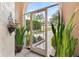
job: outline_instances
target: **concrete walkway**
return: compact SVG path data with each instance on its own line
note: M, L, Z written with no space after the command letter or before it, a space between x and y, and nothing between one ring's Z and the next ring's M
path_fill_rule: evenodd
M31 50L24 49L23 48L21 52L16 54L16 57L44 57L42 56L30 51Z

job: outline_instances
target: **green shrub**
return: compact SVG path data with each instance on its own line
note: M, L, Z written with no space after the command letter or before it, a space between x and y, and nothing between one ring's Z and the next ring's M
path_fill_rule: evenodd
M33 43L32 41L33 44L37 42L37 40L35 36L32 36L32 39Z

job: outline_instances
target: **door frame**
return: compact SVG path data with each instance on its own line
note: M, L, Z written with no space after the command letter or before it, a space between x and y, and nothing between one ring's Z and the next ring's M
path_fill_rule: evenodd
M42 55L47 56L48 54L48 50L47 47L48 45L47 41L48 43L47 38L47 8L43 9L42 9L34 11L30 13L30 50ZM44 12L45 14L45 41L44 41L41 43L45 42L45 50L38 48L33 47L32 44L32 15L36 13L41 13L39 12Z
M61 3L58 3L51 5L44 8L43 8L29 12L24 14L24 15L29 14L30 14L30 51L32 51L44 56L49 56L49 54L47 53L49 53L48 49L48 45L47 32L47 16L48 8L49 8L59 5ZM45 21L46 19L45 24L45 42L44 40L45 44L45 52L43 49L35 48L32 47L32 14L39 13L41 12L45 12Z

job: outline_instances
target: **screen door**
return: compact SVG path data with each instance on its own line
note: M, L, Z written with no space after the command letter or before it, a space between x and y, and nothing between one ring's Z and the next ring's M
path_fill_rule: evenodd
M31 32L30 39L30 50L39 54L44 55L42 56L47 56L48 55L47 52L47 9L43 9L45 10L40 10L34 11L31 13L30 14L30 34Z

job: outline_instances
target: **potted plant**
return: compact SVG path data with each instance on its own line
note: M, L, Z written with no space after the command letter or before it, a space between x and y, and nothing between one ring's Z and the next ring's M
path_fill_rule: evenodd
M77 11L75 11L68 20L67 24L65 25L63 20L63 16L62 14L60 19L60 14L58 11L58 19L57 28L56 30L53 24L51 24L52 28L52 31L54 35L51 40L52 46L54 47L55 51L55 56L60 57L69 57L73 56L75 51L75 47L77 43L77 38L73 38L75 37L72 35L71 35L73 28L75 25L73 22L73 19Z
M23 40L25 32L25 31L24 27L20 28L17 26L16 25L15 37L15 42L16 40L15 45L15 53L20 52L22 49L23 44Z

